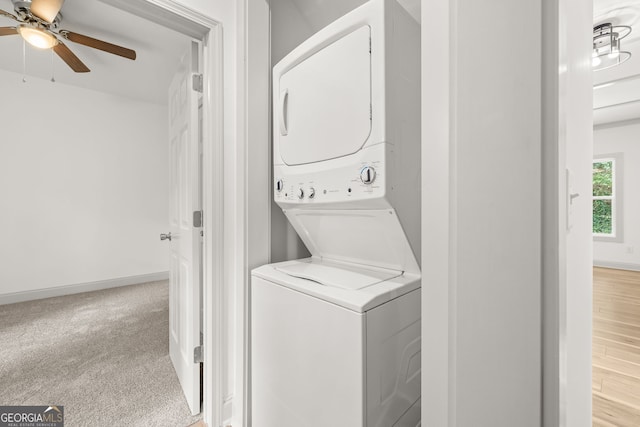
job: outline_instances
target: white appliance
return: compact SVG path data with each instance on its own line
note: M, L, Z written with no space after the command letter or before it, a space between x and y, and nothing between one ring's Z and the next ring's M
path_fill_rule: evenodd
M251 320L251 414L253 427L415 427L420 425L420 269L418 265L420 240L420 25L394 0L371 0L315 34L285 57L273 68L274 167L274 197L311 253L311 258L262 266L252 271Z

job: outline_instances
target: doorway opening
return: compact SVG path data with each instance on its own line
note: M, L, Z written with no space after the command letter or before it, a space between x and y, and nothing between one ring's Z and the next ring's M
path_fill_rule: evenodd
M222 194L216 183L222 181L221 128L221 29L218 23L198 13L168 1L157 1L152 3L144 1L124 2L127 6L121 8L120 12L135 15L180 33L184 36L199 41L203 45L202 68L204 77L202 83L203 92L201 100L202 147L200 163L204 165L202 190L207 194L203 199L201 212L206 212L202 219L204 262L202 269L203 282L209 284L219 284L224 270L220 258L222 251L217 242L222 234L221 218ZM57 159L60 172L66 170L76 154L83 152L100 159L101 154L96 143L103 136L97 127L93 136L85 138L85 144L78 144L72 151L66 152L64 142L70 140L63 138L53 141L52 137L60 127L51 118L56 114L47 114L47 110L39 114L32 108L27 105L24 110L33 113L32 117L38 117L37 125L43 127L37 131L32 127L34 138L51 141L52 154L34 151L34 163L51 161ZM212 286L208 286L202 293L202 299L209 302L202 307L202 320L200 307L194 308L198 325L202 324L203 335L202 342L212 350L205 353L206 358L204 368L205 383L203 389L209 405L205 405L205 414L211 417L221 412L212 410L217 400L213 384L219 370L216 365L218 346L213 345L216 319L211 313L216 309L218 303ZM126 203L106 203L106 197L101 199L97 188L87 188L85 198L80 200L63 200L70 208L74 206L76 212L85 210L89 204L103 205L100 211L87 217L87 223L77 222L71 226L80 234L89 235L98 239L112 239L118 241L117 236L122 234L113 231L91 232L93 226L116 207ZM86 131L89 136L91 129L85 129L90 124L85 116L94 113L96 103L89 101L77 104L83 108L70 110L61 108L64 94L58 100L54 99L46 104L52 110L65 110L67 117L62 120L70 132ZM127 155L124 150L119 158L115 152L112 167L103 170L90 163L85 163L86 173L79 171L69 176L69 183L88 182L86 178L90 173L101 172L113 181L123 180L120 164L134 161L134 157ZM116 85L131 87L130 97L125 94L119 95L116 103L121 101L122 111L128 111L132 123L139 121L148 114L148 109L135 107L134 94L137 89L135 85L128 86L129 80L127 75L121 76L111 76ZM99 141L113 146L125 140L134 141L138 138L148 137L144 131L137 132L122 123L110 123L104 120L107 115L101 119L114 131L109 134L110 141ZM87 80L96 79L100 72L108 68L105 63L100 64L100 57L96 55L94 64L97 63L92 74L87 75ZM156 245L160 233L167 226L157 222L148 225L156 230L149 236ZM156 177L150 175L144 168L140 168L137 176L132 178L132 182L152 180ZM146 193L142 191L128 195L133 204L139 199L154 198L153 191ZM63 84L63 71L55 62L52 68L60 88ZM155 138L163 144L165 149L168 144L164 135L158 134L158 129L154 129L151 139ZM63 194L59 187L47 189L52 202L56 200L56 194ZM158 161L159 156L154 153L145 159L142 153L135 153L141 156L136 161ZM42 202L39 216L47 218L51 213L51 208L46 213L48 204ZM93 34L90 28L82 29L81 25L89 26L85 23L74 23L73 28L88 34ZM44 176L33 176L45 188L52 180ZM59 224L55 219L51 218L53 234L50 240L55 241L56 228ZM83 272L90 267L90 263L79 262L76 269ZM27 64L35 64L36 57L27 53ZM76 244L76 249L91 248L90 244ZM101 7L116 6L118 2L105 2ZM91 286L104 286L104 281L94 281ZM166 212L168 207L155 206L154 209ZM118 277L119 282L108 284L114 286L126 284ZM66 278L66 283L78 283L75 278ZM80 290L68 288L63 291L67 293L77 292ZM166 124L168 114L163 114L163 129ZM30 139L25 136L11 140L21 141ZM30 99L41 99L42 92ZM156 75L148 74L148 80L152 80ZM130 264L135 264L135 257L131 256ZM82 49L78 49L78 54L86 54ZM66 6L73 6L73 2L68 1ZM122 247L119 251L124 252L128 248ZM211 424L215 424L212 418L207 421ZM57 239L59 247L63 239ZM52 67L46 66L47 74ZM162 98L167 96L166 87ZM131 273L118 273L124 275L131 276ZM82 7L89 7L84 1ZM159 49L154 45L146 47ZM194 349L191 349L192 363ZM144 61L141 56L137 61ZM110 256L106 253L105 260ZM160 269L166 271L166 266ZM54 292L64 292L59 289ZM198 345L201 339L198 335ZM70 15L69 26L72 22Z

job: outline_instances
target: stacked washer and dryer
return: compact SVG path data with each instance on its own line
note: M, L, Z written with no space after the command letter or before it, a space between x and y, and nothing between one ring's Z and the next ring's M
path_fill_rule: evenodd
M396 0L371 0L310 37L273 68L274 178L274 198L311 253L311 258L266 265L252 271L251 322L251 387L252 423L254 427L415 427L420 425L421 319L420 260L420 27Z

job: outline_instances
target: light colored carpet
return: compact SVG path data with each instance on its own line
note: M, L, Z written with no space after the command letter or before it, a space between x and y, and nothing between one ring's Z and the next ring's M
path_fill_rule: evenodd
M200 418L191 416L169 358L168 343L169 332L168 317L168 282L164 281L22 303L0 306L0 405L64 405L66 427L86 426L153 426L182 427L191 425Z

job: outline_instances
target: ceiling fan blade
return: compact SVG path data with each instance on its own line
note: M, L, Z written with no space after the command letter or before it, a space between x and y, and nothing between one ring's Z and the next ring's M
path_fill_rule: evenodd
M80 73L91 71L66 45L59 41L58 44L53 47L54 52L74 71Z
M18 34L16 27L0 27L0 36L14 35Z
M136 60L136 51L103 41L87 36L76 33L66 30L62 30L58 33L66 39L73 42L97 49L132 60Z
M64 2L64 0L32 0L30 9L32 14L50 23L54 20L61 9Z
M0 16L4 16L11 19L18 21L17 17L14 15L1 9L0 10Z

